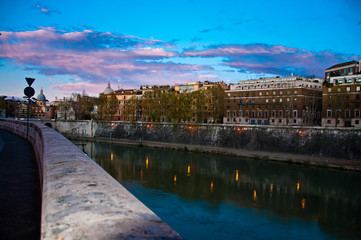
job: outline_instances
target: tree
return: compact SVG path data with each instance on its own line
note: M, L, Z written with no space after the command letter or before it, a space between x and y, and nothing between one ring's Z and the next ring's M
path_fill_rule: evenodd
M210 92L207 94L209 97L209 116L212 120L212 121L217 123L221 123L223 119L224 110L224 106L225 92L221 85L217 84L217 85L213 87L208 90Z
M303 112L302 116L303 120L305 120L307 124L312 126L319 125L320 123L321 118L322 102L322 97L321 92L312 91L307 94L305 94Z
M345 87L338 86L336 87L332 87L330 92L328 92L327 100L325 101L326 109L331 109L335 118L335 127L337 127L340 118L342 118L342 114L346 115L346 108L348 108L350 103L350 95L348 91L347 91Z
M96 101L97 107L97 114L96 118L99 120L105 120L107 104L107 97L103 94L102 93Z
M137 111L139 107L139 100L134 98L132 98L124 102L124 106L122 114L122 117L126 120L132 121L136 121L137 120L136 115L137 117Z
M107 120L114 120L114 116L117 110L118 110L119 104L118 106L118 101L114 92L113 91L108 99L107 97L107 112L106 110L107 116Z
M59 102L59 103L57 107L58 115L59 113L60 118L64 118L66 121L69 117L69 113L71 112L72 108L72 103L70 99L64 99L64 101Z

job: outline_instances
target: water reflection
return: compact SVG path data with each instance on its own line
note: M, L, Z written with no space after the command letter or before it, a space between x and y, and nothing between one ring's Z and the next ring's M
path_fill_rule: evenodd
M262 210L261 216L267 210L267 218L282 222L286 219L297 219L303 223L296 228L300 230L305 222L310 222L309 228L313 229L316 222L317 231L308 233L323 239L344 238L361 238L361 193L360 188L361 174L357 173L287 164L259 161L226 156L210 155L186 152L132 147L99 143L86 143L85 150L88 154L92 158L117 180L127 183L136 184L142 186L143 192L148 192L143 189L151 189L181 197L182 204L188 201L206 201L211 207L220 210L224 208L223 203L227 203L227 209L231 208L230 213L225 218L231 219L233 215L244 209ZM139 198L148 205L157 204L147 199L147 196L132 192ZM222 231L228 231L232 234L246 234L238 232L233 233L234 229L227 229L226 220L222 219L223 223ZM285 238L297 238L310 237L296 231L294 236L285 235ZM273 228L276 240L286 227L281 224L278 231ZM236 218L239 226L246 226L244 222L240 222L240 214ZM210 235L214 239L222 235ZM169 216L160 216L169 223L166 219ZM243 235L239 238L249 238ZM176 227L172 226L183 235ZM280 216L283 220L278 220Z

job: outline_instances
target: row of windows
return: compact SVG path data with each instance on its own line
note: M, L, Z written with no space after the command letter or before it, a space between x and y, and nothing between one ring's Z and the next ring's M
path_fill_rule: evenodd
M291 116L291 112L288 110L282 111L284 110L278 110L276 113L276 110L272 110L270 116L269 115L268 116L269 112L268 110L263 111L261 110L256 111L254 110L251 111L247 110L246 109L244 117L261 117L265 118L270 117L289 117L297 118L298 116L298 110L293 110ZM242 111L239 111L238 116L237 115L237 111L234 111L231 113L231 111L227 111L227 117L231 117L231 114L232 114L232 117L243 117L242 115ZM275 114L278 113L277 115Z
M297 119L287 119L289 120L283 119L277 119L263 120L257 119L259 120L253 120L245 119L245 122L248 123L255 125L268 125L271 123L269 122L274 123L278 122L280 124L284 123L285 125L288 121L288 123L292 123L297 124ZM229 122L234 122L234 123L238 122L241 123L242 121L241 119L231 118L227 118L226 122L231 123ZM302 121L305 123L309 121Z
M296 87L294 83L292 84L280 84L280 83L278 84L260 85L239 86L236 87L236 89L247 90L261 89L284 88L300 87L314 88L319 89L323 87L319 84L298 84Z
M342 117L342 111L340 109L333 111L327 108L326 115L329 118L336 117L353 118L359 118L360 116L360 111L359 109L355 109L354 111L354 115L352 117L351 112L349 109L347 109L344 111L344 115Z
M284 98L286 99L281 98L277 100L275 99L264 99L265 103L269 103L274 102L272 103L281 102L279 103L286 102L291 102L293 100L295 103L297 100L297 98ZM257 102L254 100L250 99L246 99L245 103L247 104L251 104L251 103L255 104ZM242 103L242 102L241 98L238 102L241 103ZM233 102L237 102L237 100L233 100ZM228 103L230 103L230 100L228 100ZM229 106L226 107L229 108Z
M356 86L355 90L356 92L360 92L361 89L360 86ZM351 87L346 87L346 91L349 92L351 92ZM332 92L332 88L328 88L328 92ZM337 92L341 92L341 88L337 88Z
M272 93L268 91L264 93L262 92L258 92L258 94L255 92L252 93L252 97L255 97L256 95L261 96L264 94L267 96L268 96ZM278 93L278 95L276 91L272 91L273 96L280 95L282 96L284 94L283 91L279 91ZM249 97L250 95L250 93L248 92L244 94L245 97ZM286 91L285 93L288 95L292 94L291 93L291 91ZM294 89L293 94L297 94L298 92L299 91L295 90ZM238 96L238 97L242 97L243 96L241 92ZM233 97L237 97L237 93L236 95L234 92ZM228 93L228 97L231 97L231 93Z

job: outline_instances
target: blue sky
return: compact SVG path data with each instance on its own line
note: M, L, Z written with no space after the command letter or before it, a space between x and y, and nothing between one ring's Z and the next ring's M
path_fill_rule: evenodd
M110 81L113 89L122 88L137 88L141 85L157 85L183 83L190 81L224 81L228 83L235 83L241 80L275 75L286 76L292 73L304 76L314 75L322 78L325 68L337 63L361 58L361 16L359 12L361 1L355 0L253 1L232 0L214 1L209 0L125 1L55 1L24 1L13 0L0 2L0 95L22 96L26 77L37 78L33 85L37 95L42 87L48 99L53 100L55 96L61 97L85 90L90 95L96 95L105 89L106 83Z

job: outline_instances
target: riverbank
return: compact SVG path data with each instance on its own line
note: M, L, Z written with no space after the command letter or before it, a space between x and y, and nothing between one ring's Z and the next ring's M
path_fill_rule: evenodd
M166 149L185 151L189 151L216 154L229 155L250 158L263 160L274 161L296 164L300 164L319 167L339 169L353 171L361 171L361 161L356 161L344 159L327 157L322 157L298 154L261 151L252 151L244 149L240 149L217 147L201 145L182 144L167 142L145 141L130 140L126 139L104 138L99 137L95 138L90 137L66 136L70 139L79 140L111 143L134 146L157 148Z

